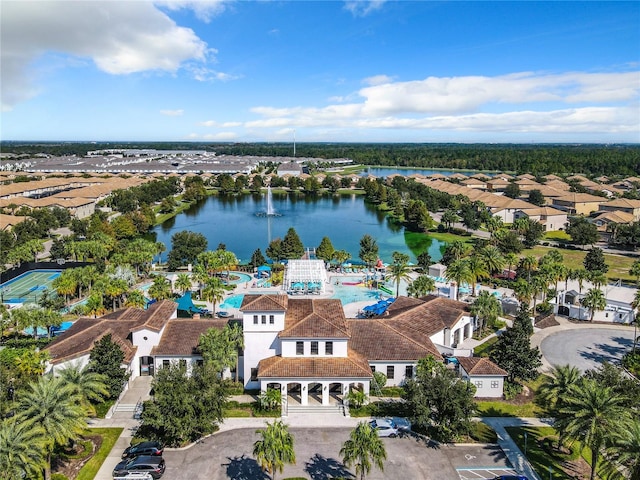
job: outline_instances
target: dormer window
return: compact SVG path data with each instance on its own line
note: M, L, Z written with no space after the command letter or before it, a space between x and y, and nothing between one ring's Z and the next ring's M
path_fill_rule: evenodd
M296 341L296 355L304 355L304 342L302 341Z
M318 355L318 342L316 341L312 341L311 344L311 355Z
M325 355L329 356L332 355L333 355L333 343L332 341L329 341L325 342Z

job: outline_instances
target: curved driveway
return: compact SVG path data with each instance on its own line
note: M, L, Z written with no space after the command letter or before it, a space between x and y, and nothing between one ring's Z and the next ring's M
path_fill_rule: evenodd
M614 328L600 327L579 328L579 324L574 328L551 334L542 339L540 346L541 351L547 362L553 366L559 366L568 364L576 367L583 371L596 368L604 362L617 363L632 346L634 333L633 328L618 327Z

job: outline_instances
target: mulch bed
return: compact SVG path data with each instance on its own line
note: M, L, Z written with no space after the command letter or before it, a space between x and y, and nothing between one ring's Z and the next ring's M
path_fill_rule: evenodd
M87 435L80 438L85 442L78 442L73 447L65 449L65 456L75 458L58 458L52 466L52 473L59 473L64 475L71 480L76 478L81 468L91 459L101 446L102 442L102 436L98 435ZM87 440L90 441L90 450L84 446Z

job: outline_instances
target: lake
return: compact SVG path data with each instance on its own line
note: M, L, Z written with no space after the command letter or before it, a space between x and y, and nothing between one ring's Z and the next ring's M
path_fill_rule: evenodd
M281 194L273 193L273 205L279 216L267 217L257 215L266 212L266 195L211 196L154 229L156 240L164 243L168 250L162 255L164 261L171 246L171 236L175 233L186 230L202 233L209 240L208 248L214 251L221 242L243 262L247 262L256 248L260 248L264 254L269 242L276 238L283 238L290 226L295 229L305 247L317 247L324 236L329 237L334 247L350 252L354 261L358 261L359 242L363 235L369 234L378 242L379 256L385 262L390 263L392 252L399 251L409 255L415 264L417 255L427 250L435 262L441 258L445 244L424 234L409 232L387 220L384 214L364 202L364 197L360 195L322 195L311 197L285 193Z

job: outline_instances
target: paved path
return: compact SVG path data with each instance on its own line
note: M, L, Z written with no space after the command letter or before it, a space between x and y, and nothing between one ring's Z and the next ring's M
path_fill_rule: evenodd
M536 473L516 444L506 431L505 427L519 427L523 426L540 427L546 427L552 425L551 421L543 419L533 418L495 417L484 417L480 420L495 430L498 437L498 443L511 464L518 473L526 476L531 480L540 480L540 478Z
M543 329L537 330L531 338L531 347L539 347L543 355L542 360L542 372L550 371L555 365L572 364L583 370L593 368L605 360L613 360L621 358L622 354L621 347L631 345L634 333L634 326L607 324L593 324L588 322L574 323L563 317L555 316L560 325ZM554 339L555 334L561 335Z

